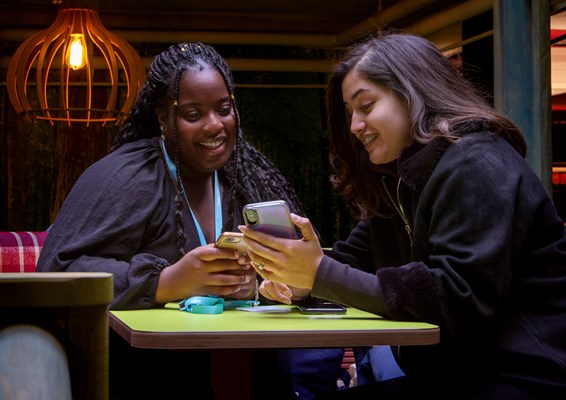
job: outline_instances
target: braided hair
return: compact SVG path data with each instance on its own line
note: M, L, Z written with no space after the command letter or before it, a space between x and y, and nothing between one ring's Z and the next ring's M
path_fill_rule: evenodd
M182 219L183 205L183 188L180 174L177 129L177 104L179 93L179 82L184 73L205 68L214 68L219 71L227 87L235 114L237 129L237 138L234 150L229 160L219 172L224 177L228 191L228 220L223 223L223 230L230 230L243 206L249 203L272 200L285 200L289 205L291 211L297 214L303 214L302 207L294 190L280 171L269 159L243 138L234 93L234 84L231 71L224 59L211 47L202 43L179 43L171 46L153 59L147 80L142 87L135 103L112 146L112 151L127 143L159 136L161 132L156 110L173 103L173 114L175 142L175 151L174 158L177 165L177 185L178 191L175 198L176 208L177 245L182 256L187 252L187 240Z

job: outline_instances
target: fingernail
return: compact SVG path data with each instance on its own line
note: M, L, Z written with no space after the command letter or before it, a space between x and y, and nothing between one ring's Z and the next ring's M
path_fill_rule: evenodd
M245 284L250 282L251 281L251 277L249 276L245 276L244 279L243 283Z

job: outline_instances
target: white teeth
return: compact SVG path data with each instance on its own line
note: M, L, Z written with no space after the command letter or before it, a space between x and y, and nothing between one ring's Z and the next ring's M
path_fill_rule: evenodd
M211 148L220 146L223 142L222 140L214 140L216 141L200 142L200 143L202 146Z
M363 139L362 142L364 145L364 146L368 144L370 142L374 140L377 136L378 135L370 135L372 136L368 136Z

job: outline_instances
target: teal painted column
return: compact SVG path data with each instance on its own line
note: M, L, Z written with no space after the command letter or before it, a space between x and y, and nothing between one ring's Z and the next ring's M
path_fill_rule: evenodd
M494 0L494 89L495 107L506 115L520 127L528 143L527 161L543 182L551 194L552 192L552 161L550 66L550 0Z

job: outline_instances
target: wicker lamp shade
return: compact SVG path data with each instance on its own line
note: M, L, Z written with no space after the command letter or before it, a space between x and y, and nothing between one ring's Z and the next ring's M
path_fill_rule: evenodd
M107 30L100 21L97 11L90 8L63 8L58 11L57 19L48 29L41 31L30 37L18 48L9 63L7 74L7 89L10 101L17 112L33 120L46 120L53 124L54 122L91 124L96 122L105 124L109 122L120 123L130 109L145 78L145 72L141 59L132 46ZM74 63L67 59L72 49L77 50L83 55L82 62ZM35 75L35 83L31 80Z

